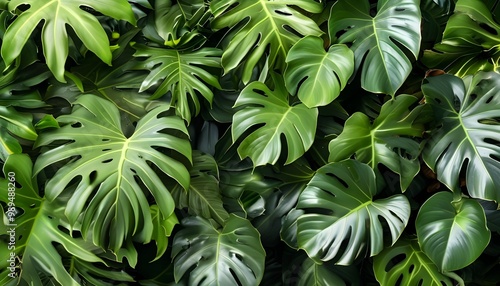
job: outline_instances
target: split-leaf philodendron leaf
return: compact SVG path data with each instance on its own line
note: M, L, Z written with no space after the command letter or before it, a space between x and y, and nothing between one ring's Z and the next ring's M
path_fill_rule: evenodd
M379 0L377 4L376 15L371 15L370 1L366 0L355 1L347 0L340 0L332 7L329 22L329 34L332 41L345 44L352 44L350 48L354 51L356 73L361 69L361 86L370 92L394 95L401 86L409 74L412 68L412 60L416 59L419 53L421 36L420 31L421 18L418 0Z
M104 62L111 64L112 56L108 38L103 28L95 16L81 9L82 6L90 7L108 16L135 24L136 20L129 3L125 0L108 0L104 1L96 0L48 0L44 1L36 0L13 0L8 3L9 10L14 11L22 5L29 5L28 9L21 13L6 30L0 53L8 66L18 57L29 38L39 23L43 21L42 38L42 45L47 64L54 75L60 82L65 82L64 68L69 51L68 45L69 39L67 30L68 26L72 28L78 37L88 49L94 53Z
M436 174L438 179L451 189L456 191L460 190L460 179L462 167L465 171L465 180L468 192L472 197L500 202L500 181L500 146L498 146L500 130L498 107L500 103L500 74L480 72L474 76L468 76L463 79L450 75L445 75L427 78L422 86L426 101L433 108L436 128L432 132L423 152L423 159Z
M179 117L163 115L169 108L165 105L153 109L138 122L134 133L128 138L122 133L119 110L110 102L93 95L82 95L76 102L72 113L56 118L62 127L39 137L36 143L36 147L45 146L50 147L40 155L35 165L35 174L61 161L66 162L46 184L46 198L52 202L67 189L70 183L77 179L77 185L70 195L65 212L71 223L75 223L82 213L82 230L84 234L91 230L94 244L104 247L108 247L117 252L132 235L139 241L150 242L153 230L153 224L147 196L143 189L148 191L155 200L163 219L169 218L174 210L174 202L168 190L159 177L160 172L174 179L186 189L189 185L189 173L184 164L160 152L157 148L164 148L176 151L189 162L191 158L191 149L188 140L168 131L172 131L187 134L186 126Z
M340 265L350 265L355 259L364 254L363 249L367 246L370 257L377 254L384 249L384 224L388 229L391 237L390 242L395 243L405 228L410 216L410 205L406 197L401 194L382 199L374 200L377 190L375 179L375 174L369 166L354 160L348 160L327 164L319 169L299 198L297 208L307 211L297 219L297 237L299 248L304 249L311 258L318 263L331 260ZM385 220L383 225L381 219Z

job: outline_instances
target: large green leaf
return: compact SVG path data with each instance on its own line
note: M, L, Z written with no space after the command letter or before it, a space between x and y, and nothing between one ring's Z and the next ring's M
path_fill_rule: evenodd
M221 50L214 48L204 48L200 50L183 52L177 50L161 48L149 47L144 45L136 44L133 46L136 50L135 57L148 57L147 59L137 64L136 69L150 70L150 73L143 82L140 91L143 91L160 82L153 95L153 98L157 98L169 92L171 93L170 104L176 108L178 114L189 123L191 120L191 114L197 115L200 110L200 103L198 99L198 93L202 95L210 104L213 98L213 93L209 86L221 89L217 77L206 68L214 68L215 70L220 67L220 60ZM190 106L189 105L194 105L194 112Z
M418 241L423 251L438 267L442 271L453 271L463 268L475 261L484 250L489 243L491 234L487 227L485 214L480 204L476 200L463 198L457 202L453 202L453 197L452 193L446 192L439 192L427 200L420 209L416 221L416 228Z
M80 8L83 6L92 8L108 16L135 24L135 18L129 3L125 0L110 0L106 1L86 0L49 0L45 1L33 0L11 0L8 5L9 10L13 11L22 5L29 5L28 9L21 13L8 28L5 34L1 49L1 53L7 65L11 64L19 55L23 47L39 23L43 21L42 37L43 51L48 67L59 81L65 82L64 73L64 68L68 53L69 40L67 30L67 26L71 27L79 38L88 49L94 53L103 61L110 64L112 57L108 37L97 19L92 15Z
M189 188L185 191L181 186L177 186L172 189L172 195L175 199L177 208L187 208L190 215L197 215L209 219L214 219L218 224L222 225L229 216L227 212L224 208L219 188L217 164L212 156L195 151L193 155L193 166L190 171L191 179Z
M421 36L420 29L421 16L418 0L379 0L377 4L376 15L372 17L371 12L370 2L366 0L358 1L340 0L332 7L329 22L329 29L330 39L339 43L352 44L350 48L354 51L355 63L355 74L361 67L361 84L363 88L371 92L394 95L409 74L412 68L411 60L416 59L419 52Z
M500 51L498 47L500 43L500 26L494 19L491 11L483 1L479 0L461 0L456 3L456 7L454 13L447 23L443 36L442 42L434 46L433 50L426 51L422 60L424 64L430 67L437 67L459 76L472 75L479 71L497 71L500 58Z
M71 191L65 213L73 225L83 212L82 230L85 235L91 229L94 243L105 248L109 248L116 252L120 249L124 241L128 241L132 235L140 242L150 242L153 230L153 224L146 190L151 193L164 219L168 218L174 210L174 201L159 176L163 174L174 179L186 189L189 185L189 173L184 164L173 158L162 153L161 149L174 150L188 162L191 158L191 148L188 140L178 136L183 133L187 135L187 130L181 119L175 116L162 116L169 107L163 106L153 109L139 121L134 133L128 139L122 132L118 110L111 102L93 95L82 95L76 102L72 113L58 117L59 123L64 126L59 129L41 134L36 142L36 146L50 146L38 158L35 165L35 174L52 165L62 161L67 163L58 169L54 176L47 182L45 195L49 201L53 201L76 179L77 185L75 190Z
M64 216L64 209L58 202L50 203L39 195L37 185L32 175L32 161L26 154L14 154L9 156L3 167L5 177L0 179L0 200L7 205L7 212L0 226L1 239L0 240L0 255L1 259L0 284L5 285L11 285L22 280L31 285L43 285L40 279L40 273L51 276L62 285L79 285L71 276L62 264L61 256L54 244L59 244L68 252L87 262L103 262L92 251L96 249L80 238L74 238L67 234L66 224L60 218ZM18 261L14 263L22 269L21 276L15 279L7 276L10 272L10 264L9 260L11 252L22 259L22 266ZM7 191L14 186L8 184L13 183L9 178L14 178L17 183L12 193ZM9 192L14 195L9 196Z
M436 127L432 132L423 152L423 159L436 174L438 179L453 190L460 190L459 186L462 169L464 169L467 189L471 197L491 200L500 201L500 161L500 150L498 138L500 131L500 125L498 119L498 107L500 103L500 75L492 72L488 73L480 72L473 77L469 76L463 79L450 75L445 75L427 78L422 87L427 103L434 109Z
M420 248L417 241L418 240L400 239L396 244L383 250L381 253L374 257L374 272L378 282L382 285L407 285L450 286L455 285L450 277L442 274L438 268Z
M346 45L333 45L326 51L324 50L322 38L311 36L307 36L296 43L290 50L286 58L287 66L285 73L286 86L291 94L297 94L301 101L308 107L314 107L326 105L333 101L340 93L340 92L346 85L354 70L354 54Z
M257 125L259 129L255 130L241 142L238 148L238 152L241 158L251 157L254 166L264 165L268 163L275 164L280 157L282 148L281 138L283 134L287 144L287 152L286 165L301 157L311 146L314 140L318 113L317 108L308 108L303 104L290 105L288 101L288 93L285 88L282 79L276 80L274 91L270 89L262 82L253 82L243 89L234 106L235 108L244 107L233 116L232 132L233 142Z
M299 11L318 13L322 11L323 5L313 0L276 0L272 1L266 0L215 0L210 2L210 8L215 17L211 24L212 29L218 30L227 27L233 29L226 37L231 40L225 49L222 58L222 65L226 73L234 69L239 65L243 64L242 82L246 84L250 81L253 69L264 54L268 54L268 60L271 68L284 69L286 55L290 48L300 39L300 35L309 35L320 36L322 32L315 22Z
M318 263L331 260L341 265L349 265L364 252L367 247L371 256L378 254L384 247L384 224L390 231L392 244L396 242L408 222L410 214L410 204L404 195L395 195L391 197L376 200L372 199L377 193L374 171L368 166L352 159L337 163L331 163L320 168L299 197L297 208L307 211L297 220L297 236L299 247L305 250L312 259Z
M189 217L183 220L182 224L185 228L177 233L174 238L172 254L174 261L174 270L175 280L179 281L184 275L189 275L189 285L236 285L249 286L258 285L263 275L264 270L265 252L260 242L259 234L248 220L231 215L221 230L214 229L208 221L197 217Z
M379 115L372 123L370 119L365 113L357 112L346 121L343 132L329 143L329 161L336 162L355 156L356 160L369 164L375 170L380 163L384 165L394 172L401 175L401 188L405 191L421 167L418 158L420 151L420 144L411 137L420 137L425 129L422 123L428 114L424 111L428 111L423 104L412 109L413 105L417 103L418 99L410 95L400 95L388 101L383 105Z

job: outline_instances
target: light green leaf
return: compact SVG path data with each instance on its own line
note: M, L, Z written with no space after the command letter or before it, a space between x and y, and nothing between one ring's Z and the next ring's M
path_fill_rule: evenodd
M434 67L443 69L458 76L472 75L479 71L494 71L498 70L500 55L500 26L495 20L489 7L482 0L461 0L456 3L454 14L449 19L446 26L441 43L435 44L433 50L426 50L421 61L429 67Z
M171 106L175 106L178 115L179 115L189 123L191 119L191 114L197 115L200 110L200 103L198 99L198 93L202 95L210 104L213 98L213 93L209 86L220 89L218 77L208 71L206 68L219 68L221 51L215 48L204 48L200 50L183 52L177 50L161 48L149 47L144 45L136 44L133 46L136 50L135 57L148 57L145 61L137 63L136 68L150 71L150 73L143 82L140 91L146 90L159 82L160 83L153 94L153 98L158 98L170 91L172 97L170 101ZM189 106L194 104L194 110Z
M169 238L174 228L179 222L174 212L168 217L164 218L162 214L157 205L152 205L150 208L151 213L153 222L153 232L152 237L156 243L157 249L156 256L153 261L158 259L163 256L163 255L167 249Z
M174 260L174 275L177 283L184 275L189 275L189 285L235 285L250 286L259 285L264 273L265 252L259 240L260 235L248 220L231 215L221 230L214 229L208 221L198 217L189 217L183 220L182 224L184 228L175 235L173 245L172 256Z
M332 8L328 24L330 39L334 42L345 44L353 44L349 47L354 51L355 65L355 75L361 68L361 84L363 88L370 92L394 95L406 79L412 69L411 61L416 59L419 53L421 37L420 30L421 15L418 0L378 0L377 5L376 15L372 17L371 12L370 2L366 0L357 1L345 0L339 0Z
M272 1L266 0L215 0L210 2L210 8L214 16L211 26L215 31L227 27L233 29L226 37L231 40L225 49L222 58L222 65L226 74L239 65L243 64L243 71L242 80L245 84L249 82L252 75L252 71L264 54L268 54L270 69L284 69L287 52L301 38L296 34L305 35L321 36L322 32L314 21L299 11L315 13L321 12L323 8L321 4L313 0L276 0ZM265 51L269 48L269 52Z
M19 279L31 285L44 285L40 279L41 273L51 276L62 285L70 285L75 286L79 285L66 270L62 262L60 254L54 244L59 244L72 255L77 256L84 261L91 262L103 262L92 251L95 247L91 246L82 239L73 238L64 231L66 225L60 218L64 216L63 212L64 208L56 202L51 203L40 197L36 183L32 175L32 162L26 154L14 154L9 156L3 168L5 177L0 179L0 200L10 208L9 203L14 204L20 211L14 216L9 215L10 209L7 209L7 213L0 226L0 233L8 237L0 240L0 252L1 262L0 281L3 286L6 281L13 281L6 275L10 272L8 259L12 251L22 259L22 271ZM8 188L11 187L9 178L14 178L20 187L14 187L14 196L9 196ZM15 241L9 245L11 232ZM16 266L21 266L17 260Z
M13 11L21 5L29 5L29 8L13 21L5 33L0 53L8 66L20 55L22 49L39 23L43 21L42 37L43 51L48 66L58 81L65 82L64 73L64 67L68 54L68 48L69 42L67 30L67 26L71 27L85 46L103 61L110 64L112 56L107 35L97 19L89 13L81 9L81 6L90 7L106 15L119 20L125 20L132 24L136 21L130 5L126 0L110 0L106 1L90 0L49 0L45 1L33 0L11 0L8 5L9 10Z
M71 224L75 223L83 212L82 231L84 236L91 230L94 243L106 249L111 249L116 253L131 236L138 241L145 243L150 241L153 230L152 219L146 189L152 195L164 219L170 217L175 207L172 197L160 178L163 174L175 180L185 188L189 187L189 173L183 163L160 152L158 148L177 151L187 161L191 160L191 149L188 139L180 137L183 133L187 138L187 130L182 120L175 116L163 116L169 107L161 106L147 113L138 123L134 133L129 138L123 134L118 110L111 102L93 95L82 95L76 102L72 113L58 117L61 128L40 135L35 147L48 146L37 159L34 169L35 174L46 168L61 161L65 163L47 183L45 196L50 202L55 199L76 179L77 187L70 195L65 212Z
M379 115L372 123L368 116L360 112L353 114L346 122L342 133L330 142L329 147L330 154L329 161L336 162L355 156L356 160L369 164L373 169L377 170L378 164L382 164L401 176L401 190L406 190L421 167L418 158L420 151L420 144L411 137L420 137L424 131L424 118L429 116L427 107L421 105L411 109L418 99L410 95L399 95L383 105Z
M407 285L450 286L454 285L453 280L441 273L438 268L420 248L417 241L418 240L400 239L396 244L383 250L381 253L374 257L374 272L378 282L382 285Z
M12 154L17 154L22 152L22 148L18 140L14 136L31 141L35 141L38 136L32 122L32 114L18 112L17 110L12 107L0 106L0 160L5 161L8 156Z
M333 285L337 286L360 285L359 273L356 272L360 271L355 267L350 267L335 265L332 263L326 263L318 264L311 259L306 258L302 264L300 265L299 278L297 285L300 286L312 286Z
M285 80L288 91L292 94L297 94L301 101L309 108L326 105L332 102L339 95L341 90L345 87L354 70L354 54L346 45L332 45L326 53L323 46L323 41L320 37L307 36L296 43L290 50L286 58L287 66L285 73Z
M384 249L384 224L389 229L392 243L395 243L408 223L410 212L410 204L404 195L395 195L391 197L377 200L372 199L377 193L374 171L368 166L352 159L336 163L331 163L320 168L299 197L297 208L306 211L297 221L297 237L299 248L304 249L315 262L331 261L341 265L349 265L367 249L371 257ZM383 225L381 219L385 221Z
M486 225L486 218L483 209L479 203L472 199L463 198L457 202L452 202L453 198L453 194L448 192L439 192L427 200L420 209L416 221L416 228L419 245L423 251L437 266L440 270L445 272L457 270L465 267L475 261L485 249L490 240L491 234Z
M435 116L435 128L431 131L430 136L423 152L423 158L427 165L437 174L437 178L452 190L460 191L459 183L462 170L464 167L467 190L472 197L488 200L500 201L500 161L500 148L498 142L498 134L500 134L500 125L498 119L498 107L500 103L500 75L492 72L488 73L480 72L473 77L469 76L463 79L450 75L445 75L427 78L422 86L426 101L433 109Z
M234 114L232 128L233 143L246 132L256 125L262 125L245 138L238 147L238 153L242 159L248 157L252 159L254 166L264 165L268 163L275 164L280 156L282 151L281 136L283 135L286 140L288 153L285 165L289 164L301 157L311 146L314 140L318 112L317 108L308 108L303 104L298 104L291 106L288 102L288 94L280 77L279 81L275 76L275 90L270 89L262 82L253 82L243 89L233 108L245 107Z
M190 215L197 215L209 219L213 219L222 226L229 216L226 210L224 209L217 178L218 170L217 164L212 156L194 151L193 158L193 166L190 171L191 178L190 185L187 191L178 186L174 187L171 191L175 201L177 208L187 208Z

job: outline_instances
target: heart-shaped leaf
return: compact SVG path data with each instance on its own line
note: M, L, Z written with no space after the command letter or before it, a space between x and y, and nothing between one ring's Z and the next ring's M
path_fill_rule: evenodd
M417 240L400 239L396 244L385 249L374 258L374 271L377 281L382 285L407 285L450 286L454 285L452 279L440 272L438 268L420 248Z
M416 221L416 228L418 241L423 251L438 267L442 271L453 271L463 268L476 260L489 243L491 235L487 227L485 214L483 209L479 203L472 199L463 198L458 202L452 202L453 198L452 193L446 192L439 192L427 200L420 209Z
M294 0L292 5L291 1L282 0L215 0L210 2L210 8L214 16L211 26L215 31L226 27L235 29L227 36L230 40L229 45L225 48L222 58L222 64L226 73L234 69L243 62L243 71L242 80L245 84L249 82L253 69L265 53L269 58L270 68L277 69L284 69L287 52L301 37L296 34L320 36L322 32L314 21L298 11L317 13L321 12L323 8L321 4L313 0ZM269 53L265 50L269 48Z
M286 140L288 153L286 165L301 157L311 146L314 140L318 112L317 108L308 108L303 104L290 105L288 101L288 93L281 78L275 76L276 85L274 90L269 89L263 82L253 82L243 89L233 108L244 107L233 116L232 132L233 142L256 125L260 126L244 139L238 147L238 153L241 158L251 157L254 166L264 165L268 163L275 164L279 158L282 150L281 138L282 134Z
M63 127L53 131L41 134L36 142L36 146L51 146L38 157L35 166L35 174L48 167L62 161L67 163L58 169L53 177L47 181L45 197L50 201L56 199L73 181L77 180L76 189L71 192L65 212L71 224L75 223L83 212L82 231L85 235L92 229L93 241L96 245L118 251L124 242L132 236L138 241L149 242L153 231L153 227L148 198L142 188L149 191L153 197L164 219L169 218L174 209L174 201L159 176L166 175L176 180L186 189L189 185L189 173L184 164L162 153L161 149L174 150L187 160L191 160L191 147L188 140L179 136L184 133L187 138L187 131L183 121L177 116L162 116L169 106L160 106L147 113L138 123L134 133L128 138L124 135L121 127L119 111L111 102L94 95L83 95L76 101L72 114L59 116L58 121ZM169 130L179 132L175 136Z
M431 131L429 139L423 152L423 159L436 174L438 179L453 190L459 191L459 187L461 172L464 167L467 190L472 197L488 200L500 201L500 171L500 150L498 136L500 132L500 126L498 118L498 107L500 103L500 74L480 72L474 76L468 76L462 80L456 76L448 75L427 78L422 86L426 101L434 110L436 128Z
M169 92L173 95L170 101L171 106L175 106L178 114L189 123L191 119L191 114L197 115L200 110L200 103L198 99L198 93L202 95L210 104L213 98L213 93L209 86L221 89L216 76L205 69L210 68L219 68L221 51L215 48L204 48L200 50L183 52L177 50L151 47L135 43L134 47L136 50L135 57L147 57L147 59L137 64L136 68L151 71L142 83L140 91L146 90L159 82L160 82L153 95L153 98L157 98ZM194 105L194 112L191 111L190 105Z
M249 221L231 214L222 230L215 229L208 221L199 217L188 217L181 222L184 228L175 235L172 252L172 256L174 260L174 275L177 283L185 274L189 276L189 285L237 285L248 286L259 285L264 273L265 252L260 242L258 231L253 227Z
M376 170L380 163L401 176L400 183L402 190L406 190L421 167L418 158L420 151L420 144L411 137L421 137L424 130L423 123L428 116L427 108L421 105L411 109L413 105L419 100L415 97L410 95L400 95L386 102L382 107L379 116L372 122L366 114L359 112L352 115L346 122L342 133L330 142L329 147L330 154L329 161L336 162L350 158L354 155L356 160L366 163Z
M369 166L354 160L348 160L335 163L327 164L319 169L299 198L297 208L307 211L297 220L297 236L299 247L305 250L312 259L318 263L331 260L339 265L348 265L365 252L362 251L367 247L371 256L378 254L384 248L384 236L382 218L390 231L392 244L396 242L408 222L410 214L410 204L404 195L395 195L388 198L373 200L377 192L374 172Z
M354 70L354 54L346 45L333 45L326 51L324 50L322 38L311 36L307 36L296 43L290 50L286 58L287 66L285 73L286 86L291 94L298 94L299 99L309 108L326 105L330 103L339 95L341 90L345 87Z
M332 8L328 23L331 42L351 44L351 48L354 52L355 64L355 73L361 69L361 84L364 89L376 93L384 93L394 95L409 74L412 68L411 58L408 58L407 53L416 59L419 53L421 36L420 31L421 17L418 0L379 0L377 4L376 15L372 17L371 12L370 1L364 0L357 1L345 0L339 0Z

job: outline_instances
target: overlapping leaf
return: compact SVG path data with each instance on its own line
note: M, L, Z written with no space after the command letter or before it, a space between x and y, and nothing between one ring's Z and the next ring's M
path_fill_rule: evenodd
M427 200L420 209L415 223L418 241L424 253L436 264L440 271L447 272L461 269L475 261L485 249L490 240L491 234L487 227L485 214L483 209L479 203L473 199L462 198L459 202L452 202L453 198L452 194L448 192L439 192Z
M421 105L415 108L411 109L418 99L410 95L399 95L383 105L379 115L372 123L366 114L359 112L352 115L346 122L342 133L330 142L329 147L330 154L329 161L336 162L349 158L354 155L357 160L368 164L375 170L379 164L383 164L396 173L401 174L401 188L405 191L420 168L418 157L420 150L420 144L410 137L421 137L425 126L421 123L430 120L427 108Z
M419 52L421 36L420 31L421 18L418 0L379 0L377 4L376 15L372 17L371 12L370 2L366 0L358 1L340 0L332 7L329 22L329 29L330 39L339 43L352 44L350 48L354 51L355 65L355 74L361 69L361 84L364 89L376 93L384 93L394 95L409 74L412 68L411 61L417 58ZM406 53L413 57L407 57Z
M274 91L270 89L262 82L252 82L242 91L235 104L234 108L244 107L235 114L233 118L232 132L233 142L256 125L260 126L244 139L238 147L238 152L241 158L250 157L255 167L269 163L274 165L280 157L282 149L281 138L283 134L287 144L287 154L286 164L295 161L309 149L314 140L318 112L316 108L309 109L303 104L298 104L291 106L288 102L288 95L282 80L278 80Z
M214 229L208 221L197 217L189 217L183 220L184 229L178 232L174 238L172 254L174 261L174 272L176 283L189 271L189 285L236 285L249 286L258 285L262 278L264 271L265 252L259 240L259 234L248 220L231 215L221 230Z
M222 56L222 65L226 73L234 69L239 65L243 64L243 73L242 80L245 84L249 82L253 69L269 47L268 60L271 68L284 69L287 51L300 39L300 35L309 35L320 36L322 32L314 21L303 14L300 10L315 13L321 12L323 8L321 4L313 0L296 0L292 1L278 0L271 1L267 0L216 0L210 2L210 8L215 17L212 23L211 27L216 30L228 27L234 30L226 36L231 39Z
M92 8L108 16L135 24L135 18L129 3L125 0L111 0L107 1L87 0L49 0L45 1L33 0L11 0L8 5L8 10L13 11L21 5L29 5L28 9L21 13L8 28L5 34L1 49L1 53L7 65L11 64L19 55L23 47L39 23L43 22L42 36L43 51L48 67L59 81L64 82L64 67L68 54L68 47L69 41L68 37L67 26L71 27L79 38L88 49L94 53L103 61L110 64L112 57L108 37L97 19L89 13L80 8L84 6Z
M172 195L176 202L176 207L181 208L187 208L190 215L197 215L209 219L213 219L222 226L229 216L227 212L224 208L221 196L217 177L218 173L218 167L213 157L207 154L202 154L196 151L193 155L193 166L190 172L191 178L191 182L187 191L178 186L172 189Z
M384 225L387 227L391 236L390 241L395 243L405 228L410 216L410 204L404 195L397 195L387 198L375 200L373 199L377 192L374 171L368 166L352 159L336 163L331 163L320 168L299 197L297 208L305 210L305 214L299 216L297 222L297 238L299 247L307 252L308 256L318 263L325 261L331 261L341 265L349 265L368 248L370 257L377 254L384 249ZM380 220L384 219L384 224Z
M445 75L427 78L422 87L427 103L434 109L436 128L430 133L430 137L423 152L423 159L436 174L438 179L452 190L459 190L460 177L463 169L468 192L472 197L488 200L500 201L500 161L500 149L498 137L500 133L500 125L498 119L498 107L500 103L500 75L493 72L486 73L481 72L473 76L469 76L463 79L450 75Z
M174 150L187 160L191 160L191 148L188 140L179 136L188 132L181 119L175 116L163 116L168 107L162 106L154 109L144 116L138 123L134 133L128 139L122 132L118 109L110 102L93 95L83 95L76 101L73 113L58 117L58 121L64 126L59 129L42 134L36 142L36 146L50 146L38 158L35 165L35 174L48 167L59 162L66 162L46 184L46 198L51 202L62 193L71 182L77 181L76 189L70 193L65 213L73 225L83 212L82 230L85 236L91 229L94 243L105 248L109 248L116 252L133 236L139 241L150 242L153 230L153 224L148 202L147 190L153 197L164 220L174 211L174 201L160 178L160 174L168 176L174 179L186 189L189 185L189 173L183 163L165 154L160 150Z
M479 71L497 71L500 58L500 51L498 47L500 40L500 26L495 20L489 7L482 0L461 0L456 3L456 7L454 13L448 21L444 32L442 41L434 46L433 50L426 51L422 60L427 66L441 68L448 72L459 76L472 75Z
M291 94L297 94L301 101L309 108L326 105L330 103L339 95L341 90L345 87L354 70L354 56L351 50L345 45L333 45L325 52L321 38L317 37L308 36L297 42L290 50L286 58L287 66L285 73L286 86Z
M374 257L374 272L378 282L382 285L395 285L399 283L401 285L411 285L448 286L456 285L451 278L442 274L438 268L420 248L416 240L400 239L396 244L383 250L381 253Z
M44 285L40 279L41 273L51 276L62 285L79 285L68 272L62 263L60 254L54 244L59 244L72 255L77 256L84 261L91 262L101 262L103 261L92 252L93 247L80 238L73 238L63 230L65 225L62 220L64 208L56 202L50 203L39 195L36 182L32 177L32 162L26 154L14 154L9 156L3 168L5 177L0 179L0 200L6 204L13 203L19 211L8 211L2 222L0 229L1 235L8 237L0 240L0 253L1 259L0 284L5 285L21 280L31 285ZM8 259L11 251L22 258L22 266L17 259L14 265L22 267L21 276L15 279L7 276L10 272ZM20 187L14 190L15 196L8 196L9 172ZM11 232L14 238L13 244L9 245ZM11 217L11 213L16 215Z
M221 88L217 77L206 69L211 68L215 70L220 67L220 60L221 50L214 48L204 48L200 50L183 52L177 50L151 47L135 43L134 48L138 51L133 55L136 57L147 57L147 59L137 64L136 69L150 70L150 73L142 83L140 91L143 91L160 82L153 95L154 99L170 92L171 96L170 102L171 106L175 106L177 113L189 123L193 114L196 115L200 112L200 103L198 98L198 94L202 95L207 101L211 103L213 98L213 93L209 87ZM194 110L189 106L194 105Z

